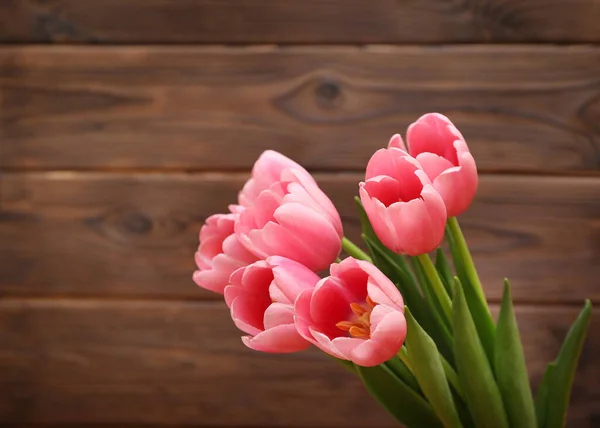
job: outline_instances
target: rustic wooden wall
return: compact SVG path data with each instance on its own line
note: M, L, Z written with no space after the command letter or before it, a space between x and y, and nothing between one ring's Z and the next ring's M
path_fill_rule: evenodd
M268 147L279 150L313 170L342 213L349 235L356 237L358 228L351 200L369 155L424 111L439 111L451 116L468 139L482 173L479 196L462 221L490 298L498 303L503 276L511 277L532 382L537 385L546 363L553 359L585 296L600 304L600 2L591 0L3 0L0 11L0 425L65 426L145 424L152 427L167 425L293 427L302 428L391 427L395 424L364 392L357 381L316 351L278 357L245 350L223 304L192 284L193 256L202 219L232 202L255 157ZM600 313L596 310L575 382L569 427L600 427Z

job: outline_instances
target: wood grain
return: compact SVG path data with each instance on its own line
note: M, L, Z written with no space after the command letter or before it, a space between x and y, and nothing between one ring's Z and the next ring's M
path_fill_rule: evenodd
M346 1L342 0L222 0L217 2L208 0L104 0L100 2L89 0L8 0L0 5L0 42L81 43L340 43L433 43L478 42L592 42L600 41L600 11L595 0L547 0L542 3L536 0L421 0L417 1L373 0Z
M54 172L50 173L5 173L0 181L0 292L6 295L133 296L176 298L210 298L215 296L197 289L191 281L198 229L208 215L226 210L227 205L233 201L247 176L243 174L206 173L202 174L115 174ZM522 302L571 302L579 304L587 297L600 302L600 291L594 278L600 277L600 187L598 178L499 176L482 176L478 195L472 207L460 218L489 298L500 299L503 277L508 276L513 284L515 300ZM361 177L357 174L317 174L317 178L338 208L344 221L346 234L359 241L359 226L353 200Z
M191 170L248 169L261 151L270 148L284 152L312 170L362 170L371 154L386 143L394 132L404 133L407 125L425 112L440 111L450 116L464 133L482 171L507 172L597 173L600 165L600 46L560 46L366 47L258 47L240 48L210 47L33 47L0 47L0 169L180 169Z
M0 325L9 326L0 330L0 421L6 423L106 423L201 424L205 426L226 426L385 427L397 426L364 391L357 379L316 350L290 355L275 355L256 353L244 347L223 303L66 300L0 300ZM537 385L547 363L555 357L570 324L580 308L554 307L520 307L517 312L532 382ZM596 426L600 414L594 404L600 397L598 385L600 373L595 357L600 350L600 312L596 312L575 380L569 426L581 428Z

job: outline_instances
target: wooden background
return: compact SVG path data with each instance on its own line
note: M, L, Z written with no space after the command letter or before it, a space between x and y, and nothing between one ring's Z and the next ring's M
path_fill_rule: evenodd
M278 357L245 350L222 302L191 282L198 230L207 214L224 211L247 176L254 159L266 148L277 149L311 169L343 215L348 236L357 237L358 226L351 200L369 155L423 112L438 111L450 116L466 136L483 177L477 199L461 221L476 258L488 297L498 303L503 276L511 278L532 382L538 384L546 363L552 360L586 296L600 304L600 1L594 0L2 0L0 12L0 426L66 426L246 426L311 428L394 427L393 421L370 399L356 380L316 351ZM568 427L600 427L600 313L596 309L575 382Z

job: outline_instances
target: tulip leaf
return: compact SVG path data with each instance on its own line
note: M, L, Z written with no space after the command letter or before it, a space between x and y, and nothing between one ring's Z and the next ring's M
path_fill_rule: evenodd
M369 367L356 366L357 371L370 394L379 401L381 405L393 415L397 420L408 428L420 428L424 427L433 428L443 428L442 424L426 400L414 391L400 379L388 368L384 365Z
M426 398L446 428L463 428L460 420L446 376L438 350L433 340L422 328L407 309L405 313L407 321L407 331L406 344L411 368Z
M436 251L436 258L435 265L441 279L448 294L451 299L453 296L453 276L452 270L443 250L439 246Z
M508 428L508 423L501 396L490 365L479 337L459 280L455 277L455 285L453 311L454 349L458 374L467 405L473 417L475 424L478 428Z
M449 245L455 269L460 280L465 297L480 340L487 356L489 363L493 364L494 339L495 333L495 325L493 320L479 281L478 275L472 260L470 252L457 220L454 216L448 219L446 234Z
M545 428L563 428L565 424L573 379L590 322L592 305L588 299L585 304L577 319L571 327L555 361L548 366L538 393L536 404L538 417L538 426Z
M388 361L384 363L388 368L406 384L412 388L417 393L422 396L422 392L417 380L414 375L402 361L398 358L393 358Z
M504 292L496 329L494 356L494 370L498 386L502 396L504 405L511 428L536 428L537 424L534 405L522 346L512 303L509 282L505 280Z
M547 413L549 391L552 386L551 384L556 368L556 363L552 362L547 365L546 369L541 382L538 388L536 399L536 417L539 428L545 428L545 420Z

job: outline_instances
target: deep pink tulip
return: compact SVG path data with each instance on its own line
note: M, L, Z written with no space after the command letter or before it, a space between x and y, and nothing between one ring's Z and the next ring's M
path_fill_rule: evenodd
M257 257L245 248L239 241L234 232L234 224L239 215L240 207L231 206L234 212L227 214L216 214L209 217L201 228L199 236L200 243L195 256L195 261L198 268L192 276L197 285L208 290L222 294L231 274L238 269L256 261Z
M407 141L409 146L410 154L417 159L432 182L433 186L444 200L449 217L457 216L466 210L470 205L475 195L478 185L478 176L475 161L462 135L447 117L438 113L430 113L422 116L414 123L409 126L407 132ZM399 141L392 139L389 144L394 147Z
M360 198L375 232L384 245L400 254L418 255L433 251L443 239L447 217L444 202L417 161L404 151L395 147L378 150L371 158L366 168L366 181L360 183Z
M343 233L340 216L330 200L318 187L311 177L296 169L284 169L281 174L280 180L273 183L267 190L263 190L254 200L254 205L244 210L235 226L236 235L245 246L260 258L277 255L291 259L303 264L315 272L327 268L340 252Z
M348 360L362 366L373 366L378 365L394 357L400 349L406 337L406 323L402 296L392 282L370 262L347 258L340 263L331 265L331 275L319 281L315 288L302 291L295 304L296 314L295 320L298 331L304 338L331 355L341 359Z
M280 257L271 257L266 260L259 261L238 270L231 275L230 284L225 289L225 300L231 311L231 315L236 326L249 335L242 337L243 343L250 348L259 351L275 353L284 353L300 351L311 345L298 334L294 322L294 303L300 293L315 286L319 279L317 275L299 263Z
M246 207L254 205L256 199L262 191L270 188L272 184L281 181L282 174L285 169L294 169L308 181L314 181L310 174L300 165L282 154L272 150L267 150L261 154L255 163L252 170L251 177L245 184L242 190L239 192L238 199L239 204Z

